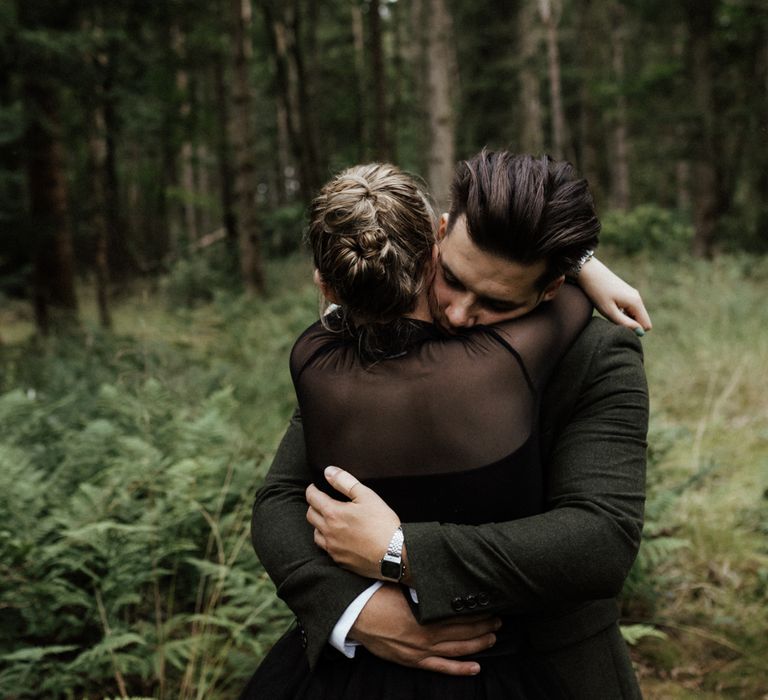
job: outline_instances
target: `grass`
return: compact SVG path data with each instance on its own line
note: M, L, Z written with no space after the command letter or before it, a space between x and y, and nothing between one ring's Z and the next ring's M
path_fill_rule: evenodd
M710 263L690 260L653 260L644 255L621 259L606 256L642 292L654 320L654 330L643 339L652 402L646 542L624 598L626 623L652 625L666 637L641 637L632 650L646 698L759 698L768 695L768 544L768 328L763 311L768 284L768 259L724 257ZM233 688L216 680L231 661L220 658L224 648L247 673L288 619L287 611L274 604L272 589L260 587L263 575L243 538L251 492L268 465L294 403L287 367L288 353L295 337L318 313L307 262L291 259L270 264L270 295L263 301L222 296L195 309L169 309L163 291L140 287L113 306L116 341L102 351L93 298L87 289L81 291L85 352L103 353L87 366L100 377L92 383L117 387L114 423L120 423L119 403L134 406L147 446L141 448L146 470L168 463L182 472L189 456L180 444L178 455L164 454L164 434L200 442L200 464L208 464L211 488L219 493L226 482L245 490L235 498L211 496L212 522L218 526L231 514L224 556L233 563L228 576L248 575L262 599L253 605L270 613L257 621L232 614L238 631L221 635L198 618L194 630L175 640L208 638L220 646L201 644L197 653L182 652L180 672L165 671L163 685L150 678L131 686L131 658L105 655L102 663L123 668L129 694L150 693L158 697L231 697ZM55 341L30 345L31 321L23 306L6 307L1 311L0 388L43 391L54 383L59 349ZM81 396L62 420L70 420L61 449L72 455L94 448L93 431L107 428L71 417L71 411L98 414L98 407L87 408L89 392L67 387L68 375L61 379L62 397ZM201 578L208 614L225 616L237 595L211 577ZM207 430L239 442L229 465L215 466L216 448L206 447ZM90 611L102 639L110 639L104 623L120 627L108 600ZM200 561L218 562L213 528L200 530ZM199 488L202 477L194 470L177 477L184 482ZM47 357L45 381L27 368ZM29 455L35 434L27 425L24 451ZM104 680L103 691L119 694L119 682ZM123 633L144 629L136 616ZM181 427L172 422L176 413L186 416ZM175 642L170 631L163 644Z
M648 576L659 581L647 620L668 634L667 640L641 640L635 650L648 698L763 697L768 691L768 608L765 604L768 584L768 333L764 311L768 280L766 260L746 258L723 258L710 263L698 261L660 262L640 258L619 267L643 292L653 317L654 329L644 340L652 409L650 448L664 451L649 469L649 511L651 532L682 539L687 544L671 552ZM671 492L677 494L657 517L652 509Z

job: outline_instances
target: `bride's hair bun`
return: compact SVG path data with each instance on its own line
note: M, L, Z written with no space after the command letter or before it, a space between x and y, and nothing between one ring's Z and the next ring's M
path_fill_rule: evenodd
M339 174L323 187L311 208L308 238L313 251L314 262L324 282L356 321L364 323L389 321L413 310L419 293L423 289L425 265L430 258L435 228L434 212L417 180L390 164L368 164L347 169Z

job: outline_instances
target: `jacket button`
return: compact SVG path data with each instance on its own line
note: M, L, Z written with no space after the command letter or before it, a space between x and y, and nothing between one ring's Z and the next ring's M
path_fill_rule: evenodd
M477 601L480 606L483 607L487 606L490 602L488 594L484 592L480 592L477 597Z
M463 610L465 606L465 600L461 597L456 597L451 601L451 605L452 609L456 612Z
M296 618L296 622L297 628L299 632L300 637L300 641L302 648L306 649L308 644L307 635L305 630L302 624L298 618Z
M469 594L465 599L466 607L470 609L477 607L478 603L478 598L473 594Z

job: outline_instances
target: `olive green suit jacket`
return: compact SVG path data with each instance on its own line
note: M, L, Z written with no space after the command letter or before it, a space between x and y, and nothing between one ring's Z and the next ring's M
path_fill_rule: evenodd
M594 317L557 366L541 402L540 429L543 462L546 472L546 505L542 514L508 522L468 526L432 522L403 524L412 578L420 600L415 615L423 622L479 612L474 603L480 596L483 612L518 616L533 649L550 657L575 697L639 697L633 671L616 626L617 614L615 602L640 545L644 501L648 399L640 342L632 332ZM310 664L315 664L342 612L372 582L340 568L314 544L311 528L306 521L305 486L313 479L307 467L300 416L294 415L253 508L252 544L282 597L298 617Z

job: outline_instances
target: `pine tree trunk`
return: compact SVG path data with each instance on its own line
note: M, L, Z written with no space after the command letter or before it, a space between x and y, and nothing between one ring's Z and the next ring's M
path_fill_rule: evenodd
M290 166L290 147L289 130L287 125L288 117L283 102L277 99L275 113L277 141L276 163L277 169L277 201L278 205L285 205L289 199L290 193L295 182L295 173L289 178Z
M541 88L537 68L537 58L541 39L535 19L536 9L530 1L522 4L518 12L518 41L520 49L520 67L519 71L520 97L520 112L522 119L520 134L520 151L540 155L544 149L543 114L541 99Z
M37 329L44 335L53 330L67 330L78 326L78 306L74 280L74 257L71 233L68 220L68 208L63 149L57 134L60 122L56 97L51 91L28 79L25 85L25 99L28 117L26 138L27 166L26 171L30 212L37 234L34 257L34 304Z
M406 44L405 36L407 29L406 24L405 11L401 3L396 3L390 6L393 42L393 67L394 75L391 84L391 102L389 112L389 118L390 134L389 138L390 160L398 163L400 128L401 118L407 108L403 98L404 85L407 75L405 62Z
M692 170L693 180L693 191L694 237L692 245L692 253L698 257L710 257L714 254L718 222L725 210L727 202L723 188L715 131L716 114L713 87L714 70L711 46L717 0L690 0L686 3L691 45L691 65L693 88L693 98L697 114L695 129L691 135L693 154Z
M625 93L625 62L624 58L625 36L625 13L622 5L615 3L611 8L611 43L612 67L614 79L619 87L613 129L612 186L611 196L613 208L623 211L628 211L630 207L630 190L627 101Z
M580 76L578 91L578 117L577 126L578 140L575 161L580 171L589 183L592 194L599 207L603 198L601 164L601 150L603 146L604 126L602 122L602 112L597 108L591 87L595 76L599 75L605 60L602 51L604 42L600 38L604 35L598 5L592 0L580 0L577 6L578 20L576 38L577 49L575 54Z
M233 261L237 258L238 245L237 241L238 235L233 187L234 180L229 136L230 118L228 106L230 97L226 89L224 61L221 53L217 51L213 67L217 114L216 129L216 142L219 183L219 195L223 226L226 232L226 239Z
M539 10L545 28L548 62L548 72L550 92L550 102L552 129L552 147L554 158L561 159L566 158L566 131L564 111L562 101L561 73L560 67L558 27L559 19L559 7L552 7L559 0L539 0Z
M179 120L183 136L179 154L179 161L181 173L182 204L185 233L184 238L186 243L193 243L198 240L199 234L195 209L194 152L194 147L190 137L192 108L190 98L190 82L187 70L183 67L185 60L184 37L181 31L177 26L173 26L171 32L174 51L180 66L176 73L176 90L181 99L179 110Z
M265 291L265 282L261 249L261 234L256 213L256 195L257 187L255 163L254 134L251 118L253 99L249 76L250 63L252 59L251 18L251 0L231 0L231 7L233 26L232 41L234 53L232 140L235 154L235 196L241 278L246 293L250 295Z
M455 163L455 119L451 91L452 81L456 79L456 69L457 61L453 48L452 21L445 0L429 0L429 11L430 25L427 30L427 67L428 79L427 104L429 119L430 138L428 160L428 180L432 195L439 208L445 209L449 206L450 189Z
M381 24L380 0L370 0L368 9L369 15L369 38L374 96L374 112L373 116L374 134L374 157L380 161L390 161L390 153L387 129L388 123L387 102L386 97L387 87L384 66L384 55Z
M430 0L411 0L410 5L408 22L410 29L407 41L404 46L407 59L411 67L414 99L412 108L416 110L413 121L418 126L414 141L419 172L428 172L429 146L431 139L431 134L423 125L429 124L429 96L428 43Z
M358 150L357 161L364 162L366 158L368 140L367 127L367 100L364 46L364 32L362 11L358 0L351 0L350 9L354 54L355 80L357 109L355 115L355 127Z
M107 202L106 196L107 180L106 163L107 159L106 126L103 109L104 97L102 91L97 89L94 95L88 141L92 197L91 204L92 208L91 221L94 231L94 256L96 279L97 302L100 325L105 328L110 328L112 324L109 303L108 223L106 214ZM95 57L94 62L98 69L103 68L106 58L101 55Z
M296 78L295 83L297 94L297 103L299 123L299 130L302 141L302 151L305 155L308 187L313 196L322 184L320 174L318 148L318 138L316 134L316 127L317 121L313 117L312 90L309 77L310 73L306 70L302 45L301 9L299 0L295 0L290 23L290 45L294 71ZM310 33L314 32L315 28L311 28Z
M291 58L291 23L286 18L286 8L280 3L274 3L274 0L262 0L261 5L263 11L272 53L275 61L277 89L286 117L285 121L294 161L298 169L298 177L302 199L306 202L310 201L315 192L319 176L314 173L310 155L307 151L306 130L302 123L303 118L312 116L302 114L299 95L298 80L295 63Z
M211 210L207 203L211 200L211 185L209 168L210 158L208 147L203 143L198 143L195 152L195 178L196 188L202 201L202 206L197 206L198 216L198 229L205 234L210 233L214 227L211 215Z
M118 122L115 106L115 97L113 93L115 66L114 51L107 50L104 68L103 98L103 110L105 130L106 155L105 168L105 194L108 237L109 271L111 283L122 284L136 273L139 266L130 245L123 217L123 211L120 194L120 182L118 174L117 155Z

